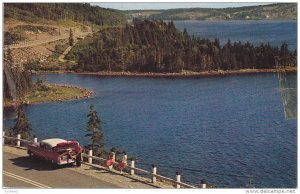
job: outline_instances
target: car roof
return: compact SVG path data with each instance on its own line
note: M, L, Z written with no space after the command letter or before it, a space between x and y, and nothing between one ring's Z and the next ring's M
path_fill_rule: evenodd
M41 141L41 143L44 143L50 145L51 147L55 147L58 143L68 142L66 140L57 138L53 138L49 139L46 139Z

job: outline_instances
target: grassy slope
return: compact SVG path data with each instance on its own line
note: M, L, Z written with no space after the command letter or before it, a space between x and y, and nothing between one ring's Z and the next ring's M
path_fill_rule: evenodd
M85 98L90 96L91 92L85 89L79 88L80 87L63 86L59 85L49 84L48 86L47 84L48 90L44 90L38 89L33 91L28 95L25 98L27 102L28 100L30 105L31 104L46 102L61 101L76 99Z

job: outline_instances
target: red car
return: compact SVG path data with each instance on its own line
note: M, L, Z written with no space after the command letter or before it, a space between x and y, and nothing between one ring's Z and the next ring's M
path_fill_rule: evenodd
M55 138L51 138L53 139L46 139L41 141L37 143L29 144L28 147L28 152L29 156L35 156L46 160L51 162L53 164L61 165L65 164L76 163L76 166L81 166L81 161L83 149L79 144L77 141L68 141L61 139Z

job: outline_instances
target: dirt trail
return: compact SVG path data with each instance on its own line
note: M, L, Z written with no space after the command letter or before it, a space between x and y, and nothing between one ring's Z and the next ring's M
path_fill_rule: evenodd
M62 34L64 35L52 36L45 37L41 40L28 41L17 43L19 44L14 44L7 46L4 47L4 49L7 49L9 47L10 49L14 49L27 47L31 47L35 46L52 42L54 42L59 40L63 40L69 38L69 34ZM78 32L78 31L74 33L74 37L83 37L87 36L87 35L92 33L91 29L89 28L88 32Z
M84 37L93 32L89 26L85 26L85 30L82 30L82 28L78 27L65 27L54 25L47 25L39 24L27 23L16 21L6 21L4 25L6 31L12 30L19 26L37 26L41 28L41 26L48 28L52 30L51 32L45 31L39 31L37 34L32 31L23 31L27 36L27 41L24 41L17 44L8 45L4 45L4 50L8 49L8 48L12 49L12 53L14 61L14 63L18 64L21 66L25 64L38 62L41 63L47 63L53 60L48 58L55 52L56 45L63 45L67 44L69 36L69 32L70 28L73 30L74 37L75 41L78 37ZM64 63L64 56L60 56L59 61ZM52 34L54 28L55 30L55 35ZM65 51L65 55L70 51ZM71 50L71 48L68 49Z
M59 56L58 60L61 62L66 62L65 58L64 60L65 57L76 44L77 44L78 40L79 39L75 39L73 46L68 46L64 52ZM84 37L85 37L85 35L81 36Z

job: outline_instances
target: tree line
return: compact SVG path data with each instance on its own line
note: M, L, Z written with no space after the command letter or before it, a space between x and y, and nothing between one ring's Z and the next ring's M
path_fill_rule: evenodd
M280 65L287 66L296 66L296 51L292 52L288 50L288 46L285 42L279 47L273 47L268 44L263 44L256 46L248 42L244 43L238 42L233 43L229 40L223 47L218 39L213 40L205 39L188 35L186 28L183 32L177 30L173 22L166 23L160 20L143 20L134 19L132 23L127 25L123 28L109 28L101 30L93 36L86 39L78 43L66 57L68 59L76 59L78 63L77 70L90 71L123 71L146 72L181 72L185 70L196 71L224 70L253 69L267 69L274 68L276 62L276 58L285 59L280 61Z

